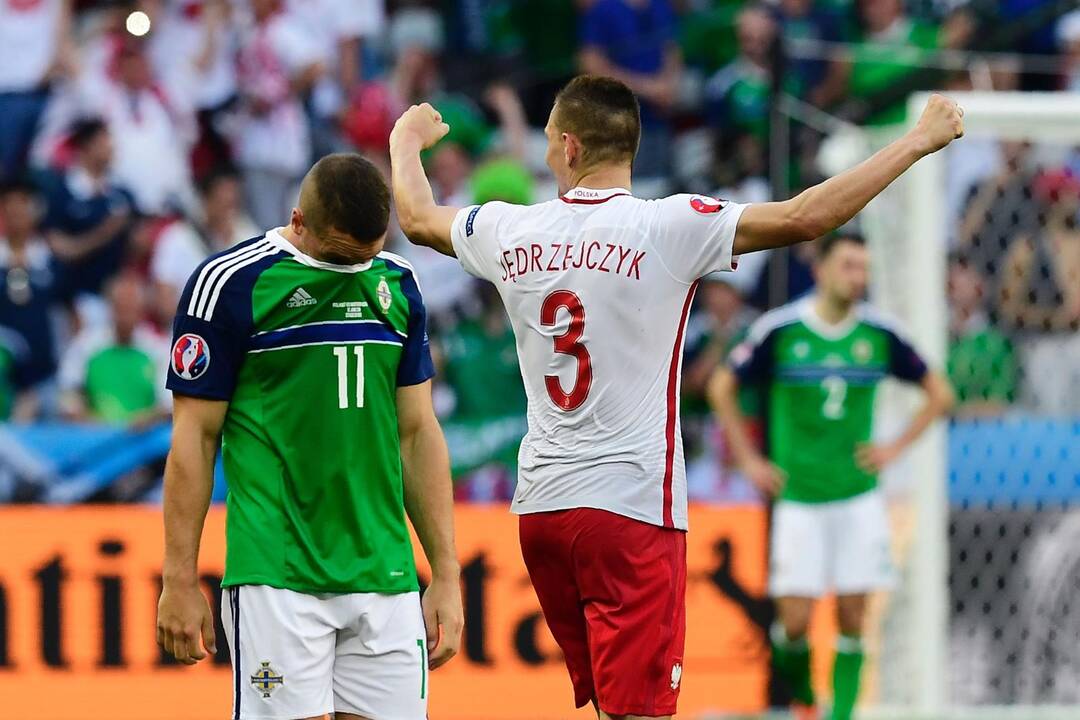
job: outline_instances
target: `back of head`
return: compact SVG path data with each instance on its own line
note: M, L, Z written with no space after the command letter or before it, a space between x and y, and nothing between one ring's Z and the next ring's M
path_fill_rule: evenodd
M305 226L317 239L327 255L344 260L352 259L366 247L382 240L386 233L390 215L390 191L381 173L371 162L356 154L341 153L325 156L315 164L305 177L302 184L299 204Z
M577 136L583 148L582 163L587 166L602 164L631 164L637 152L641 134L640 108L636 97L627 85L612 78L582 74L572 80L557 94L552 118L557 130Z

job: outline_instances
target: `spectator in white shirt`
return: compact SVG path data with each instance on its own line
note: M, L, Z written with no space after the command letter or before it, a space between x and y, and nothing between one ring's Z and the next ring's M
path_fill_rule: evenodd
M196 111L215 111L227 105L237 94L236 61L238 41L229 3L225 0L175 0L167 3L158 17L153 19L153 30L149 37L149 53L156 75L171 92L184 95Z
M287 0L288 13L303 23L305 31L322 51L321 59L327 70L313 89L310 107L313 112L313 144L317 155L348 149L339 129L341 117L350 96L360 83L362 76L362 52L365 44L383 31L385 22L384 0Z
M237 129L237 154L243 173L248 208L256 222L264 229L275 226L295 202L299 180L311 162L310 128L301 100L323 74L322 54L314 38L304 30L302 23L283 9L281 0L252 0L253 25L242 38L238 74L242 106L242 120Z
M206 257L259 234L260 230L243 210L239 176L228 169L210 173L199 185L203 211L198 219L176 221L164 230L156 243L150 263L150 274L154 287L156 313L166 324L171 321L179 298L190 275Z
M4 55L0 65L0 182L16 179L23 171L29 149L48 100L48 88L51 80L62 72L71 53L70 30L70 8L68 0L2 0L0 4L0 46Z
M195 136L195 126L189 105L181 95L171 93L155 78L144 41L129 37L119 39L114 49L109 78L100 86L89 77L81 88L81 104L84 110L100 115L109 127L115 146L113 178L132 192L140 213L148 215L167 215L177 210L193 208L195 201L189 155Z

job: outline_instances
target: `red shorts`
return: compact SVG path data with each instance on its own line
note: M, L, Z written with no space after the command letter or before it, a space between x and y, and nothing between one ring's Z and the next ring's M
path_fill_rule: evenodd
M601 710L611 715L661 716L675 714L681 682L685 627L686 548L684 531L656 526L601 510L584 508L520 516L520 537L523 557L549 628L563 652L574 689L577 708L596 700Z

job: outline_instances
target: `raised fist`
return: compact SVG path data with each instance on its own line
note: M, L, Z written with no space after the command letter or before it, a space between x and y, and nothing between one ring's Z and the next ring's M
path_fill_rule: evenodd
M924 144L923 149L928 154L936 152L964 134L963 123L963 109L954 101L940 94L934 94L930 98L914 130L919 136Z
M449 126L443 121L440 113L427 102L417 105L413 105L397 120L390 137L391 144L402 141L408 136L415 138L420 144L422 150L431 147L444 137L449 131Z

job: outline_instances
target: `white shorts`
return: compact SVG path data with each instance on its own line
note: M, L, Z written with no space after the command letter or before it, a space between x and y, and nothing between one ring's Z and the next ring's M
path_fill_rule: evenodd
M821 503L806 503L783 500L777 502L774 509L771 534L769 591L772 597L820 597L830 591L843 595L863 593L891 588L895 582L895 571L891 556L889 523L884 500L880 492L875 490L845 500Z
M426 636L418 592L390 595L367 593L315 595L258 585L226 587L222 601L222 623L227 633L233 668L233 720L296 720L336 712L353 713L372 720L425 720L428 690Z

